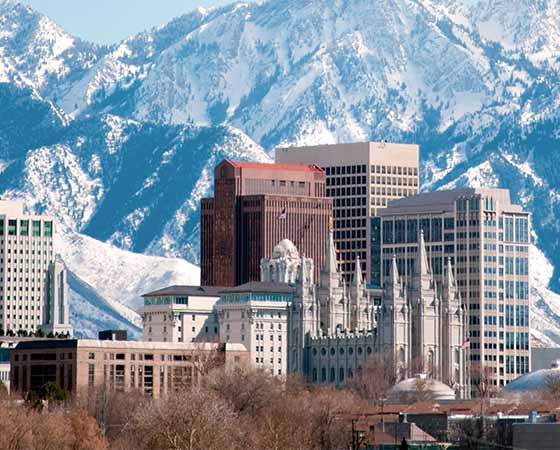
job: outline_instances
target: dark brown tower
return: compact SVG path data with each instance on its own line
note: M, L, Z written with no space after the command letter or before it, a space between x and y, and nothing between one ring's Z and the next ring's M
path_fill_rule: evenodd
M215 169L215 197L201 200L201 283L205 285L233 286L260 279L260 259L271 255L273 247L281 240L286 238L292 240L301 253L314 259L316 278L324 262L324 243L328 234L328 225L332 212L332 201L325 197L326 178L323 170L315 166L304 166L242 162L223 160Z

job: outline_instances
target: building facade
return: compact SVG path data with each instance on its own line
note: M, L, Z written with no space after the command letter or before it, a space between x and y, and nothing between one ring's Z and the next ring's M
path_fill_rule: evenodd
M466 188L424 194L392 201L386 209L378 211L379 217L371 219L371 269L370 277L373 281L382 283L391 273L395 255L398 270L404 280L411 280L418 255L418 239L421 234L426 243L427 262L438 285L444 285L447 276L446 267L449 260L455 269L457 288L468 312L468 326L470 337L470 359L472 363L492 367L494 384L501 386L530 370L530 279L529 275L530 219L529 214L510 202L509 191L502 189L473 189Z
M216 342L220 336L218 318L214 307L220 296L220 292L226 288L207 286L171 286L166 288L151 292L143 295L144 305L140 312L143 320L143 340L159 342Z
M64 332L72 332L68 316L65 269L61 260L56 258L56 251L53 240L55 231L55 225L52 217L48 216L24 214L23 202L0 200L0 328L6 332L23 330L32 333L40 329L58 330Z
M386 207L391 200L416 194L419 188L419 147L415 145L378 142L360 143L282 148L276 149L276 162L294 164L314 164L324 169L326 173L326 195L333 199L334 229L334 236L338 251L338 259L343 275L350 280L353 275L357 256L363 263L363 275L369 283L370 259L369 217L376 215L380 209ZM315 264L323 264L318 259Z
M293 251L292 264L283 266L292 267L296 274L296 294L291 305L289 317L289 372L304 374L310 382L343 385L363 368L369 358L376 354L386 354L399 379L410 377L418 370L451 387L459 398L469 397L468 363L465 346L465 315L450 260L447 265L445 278L441 284L437 283L430 268L424 242L422 236L418 245L413 276L407 283L398 272L396 257L392 262L392 268L385 280L380 306L376 306L363 280L360 259L356 260L356 269L352 281L346 284L336 264L334 239L332 231L326 246L327 260L318 282L314 285L308 263ZM271 260L263 259L263 268L271 274L280 272L272 268L278 264Z
M325 172L316 166L298 166L294 165L253 163L224 160L215 167L214 197L201 200L201 281L203 285L233 287L251 281L260 281L260 258L272 253L273 243L287 237L298 243L304 252L321 263L324 259L324 249L316 244L316 238L322 240L327 234L329 218L332 214L332 201L326 197Z
M22 395L31 390L36 390L49 381L56 382L64 389L74 394L97 388L104 387L118 391L138 391L157 398L197 382L210 370L217 367L232 367L249 364L247 352L243 346L231 344L195 343L175 343L128 341L113 341L62 339L21 341L11 353L11 391Z
M238 343L243 345L248 349L252 366L267 371L274 375L283 376L288 373L288 339L289 309L294 293L293 287L283 282L250 282L224 291L216 306L220 327L220 341Z
M327 256L317 281L314 277L315 269L312 259L301 255L293 243L286 238L276 245L270 258L261 258L261 281L224 289L213 308L218 317L220 342L241 344L247 349L252 366L267 370L275 375L300 374L313 383L343 385L359 371L374 355L384 353L392 364L399 379L413 375L420 370L451 387L459 398L469 396L468 362L465 345L465 316L451 261L447 261L445 276L441 283L437 282L431 270L423 237L417 247L414 274L409 282L399 273L396 256L392 261L392 269L385 280L383 290L371 290L363 280L360 259L356 260L356 270L351 282L345 282L337 265L334 239L332 230L323 246ZM150 326L145 320L144 327Z

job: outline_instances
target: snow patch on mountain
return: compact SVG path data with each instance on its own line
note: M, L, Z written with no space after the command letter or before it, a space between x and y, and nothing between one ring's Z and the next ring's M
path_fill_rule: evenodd
M141 295L148 292L173 284L196 285L200 283L200 269L182 259L150 256L129 252L80 234L74 233L57 234L56 246L70 271L79 274L79 278L93 288L95 292L109 303L112 309L137 327L141 326L141 319L139 315L139 310L142 305ZM83 317L82 313L77 313L79 321Z
M27 156L23 173L23 187L17 191L9 191L5 192L6 197L24 201L28 208L42 210L42 205L48 205L49 212L55 216L57 223L64 228L76 230L91 217L96 208L97 203L103 195L103 185L101 179L90 177L82 168L76 156L68 145L59 144L30 151Z
M545 256L542 251L533 245L530 249L532 294L532 302L531 332L534 345L543 346L551 346L555 347L560 346L560 295L555 293L548 289L549 283L555 269Z

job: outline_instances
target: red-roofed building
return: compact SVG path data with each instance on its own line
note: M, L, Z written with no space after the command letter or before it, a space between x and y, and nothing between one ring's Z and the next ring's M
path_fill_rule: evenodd
M274 246L283 239L290 239L302 253L314 260L316 280L324 263L329 224L332 213L332 201L326 197L326 175L320 167L310 165L272 164L224 160L216 166L214 174L214 197L203 199L201 203L201 284L211 286L236 286L247 282L260 280L260 259L271 255Z

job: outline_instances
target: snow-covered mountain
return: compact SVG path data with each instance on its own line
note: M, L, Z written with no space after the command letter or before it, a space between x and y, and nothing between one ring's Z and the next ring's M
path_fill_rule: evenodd
M197 263L198 200L208 192L212 165L224 156L267 161L276 145L344 142L369 139L414 142L421 144L424 190L461 185L510 187L514 198L532 212L537 244L545 256L536 259L541 267L548 257L551 274L538 280L537 320L547 328L536 328L535 339L560 341L560 316L554 314L558 297L544 288L560 289L560 151L560 0L271 0L255 3L238 3L218 9L197 10L107 48L75 39L47 18L12 0L0 0L0 82L0 120L0 191L11 197L24 198L34 209L52 211L68 233L80 233L129 251L182 258Z
M135 337L139 336L139 320L140 294L172 284L199 284L199 268L183 259L197 260L198 232L198 200L209 192L213 166L223 158L269 160L267 154L241 132L229 126L201 127L190 125L172 126L138 122L109 114L100 114L73 121L54 105L44 100L32 89L0 84L0 113L0 169L0 190L3 198L23 200L29 210L50 213L56 218L60 238L57 246L72 273L70 277L72 322L82 335L94 336L97 329L108 327L128 328Z

